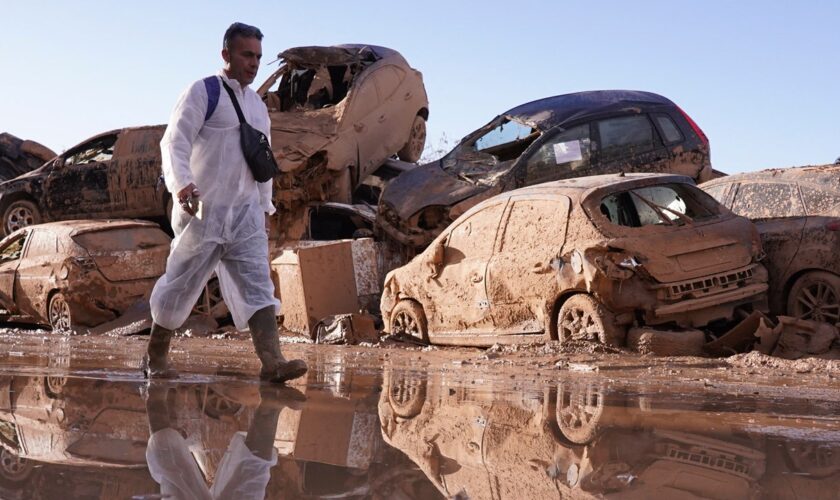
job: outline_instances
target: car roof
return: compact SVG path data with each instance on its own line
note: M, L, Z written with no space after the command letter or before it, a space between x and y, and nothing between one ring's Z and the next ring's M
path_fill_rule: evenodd
M705 182L701 186L705 188L720 184L726 184L734 182L753 181L775 181L808 183L823 186L834 189L840 188L840 165L834 164L814 165L795 167L766 169L761 171L733 174Z
M130 228L138 228L142 227L159 228L158 224L147 221L124 219L112 220L104 219L102 220L71 220L50 222L20 229L19 231L32 230L47 231L62 235L75 236L81 234L100 231Z
M623 104L639 106L648 105L675 105L672 101L660 95L644 91L622 90L596 90L559 95L545 98L526 103L513 108L502 115L513 118L543 130L551 128L575 118L601 111L605 111L612 107Z
M361 44L342 44L331 46L305 46L289 48L279 53L277 58L300 65L313 64L342 65L356 63L370 56L376 61L387 58L396 57L403 59L400 53L395 50L381 46Z
M623 188L629 188L670 183L676 183L695 184L691 178L684 175L652 173L621 173L615 174L588 176L554 181L525 187L503 193L476 205L470 212L507 198L547 195L553 196L560 195L568 197L574 202L578 202L594 192L601 191L611 191Z

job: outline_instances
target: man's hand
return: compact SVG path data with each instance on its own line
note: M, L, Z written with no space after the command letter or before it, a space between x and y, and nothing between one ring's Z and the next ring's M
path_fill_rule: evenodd
M200 196L200 192L194 183L191 183L177 193L178 200L183 210L193 217L196 213L196 210L198 206L198 199Z

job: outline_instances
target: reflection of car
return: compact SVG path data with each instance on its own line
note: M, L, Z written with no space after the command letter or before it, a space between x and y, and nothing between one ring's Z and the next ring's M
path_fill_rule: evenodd
M331 201L350 202L350 192L389 157L396 154L405 161L414 162L418 160L424 147L428 114L428 101L420 72L410 67L399 53L391 49L369 45L341 45L328 47L299 47L286 50L279 55L284 63L257 90L268 106L272 124L272 144L281 172L290 174L277 177L276 190L286 192L281 201L324 199L320 195L325 189Z
M0 181L5 181L21 175L41 166L45 162L56 156L54 152L48 148L34 141L20 139L8 133L0 133Z
M167 191L156 189L161 170L160 141L165 130L163 125L116 130L95 136L68 150L34 171L0 184L0 210L3 234L7 235L20 228L45 221L87 218L111 218L118 217L163 218L168 200Z
M837 258L840 246L840 188L837 182L840 166L826 166L783 169L733 175L703 184L702 188L735 213L752 219L759 231L766 257L763 263L769 271L770 308L773 313L832 323L840 322L840 262Z
M693 185L688 177L662 174L622 174L579 178L523 188L484 201L460 217L421 254L386 277L381 306L386 331L411 334L436 343L484 345L545 333L552 338L590 340L620 345L631 323L653 325L670 323L683 327L700 327L719 320L732 319L736 309L766 309L766 270L754 260L761 252L757 231L747 219L734 215Z
M378 222L387 234L405 245L422 248L453 220L476 203L498 193L519 187L572 177L623 172L652 172L675 173L690 176L699 182L712 178L708 141L695 122L670 100L648 92L611 90L575 93L551 97L521 105L504 113L466 137L449 153L440 160L415 169L396 178L382 193Z
M71 328L75 325L92 326L115 318L135 302L148 294L157 278L163 273L170 243L169 238L155 223L125 220L107 221L70 221L47 223L18 230L0 242L0 302L5 317L47 325L57 328Z

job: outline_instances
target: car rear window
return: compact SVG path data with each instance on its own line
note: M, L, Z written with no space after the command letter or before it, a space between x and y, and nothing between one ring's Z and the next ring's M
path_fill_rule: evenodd
M169 245L170 241L167 235L159 229L151 227L139 227L135 228L124 228L83 233L73 237L74 241L87 250L92 252L109 251L120 251L137 250L164 245Z
M802 185L800 187L803 200L804 201L809 215L819 215L836 217L840 216L840 193L830 191Z
M600 213L612 224L627 227L640 227L652 225L681 225L712 218L720 215L720 207L714 199L690 185L674 183L639 188L608 194L602 198L599 207Z
M795 184L787 183L763 183L743 183L738 187L732 207L733 212L751 219L767 219L771 218L805 216L805 210Z
M655 115L655 119L663 136L664 142L667 144L678 142L682 140L682 135L673 120L668 115Z

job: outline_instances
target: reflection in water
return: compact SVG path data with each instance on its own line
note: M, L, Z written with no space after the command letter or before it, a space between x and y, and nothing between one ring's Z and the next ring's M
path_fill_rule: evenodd
M840 485L840 404L714 393L672 394L660 387L638 391L594 379L562 380L548 387L498 387L450 372L425 373L386 366L383 374L357 372L337 355L319 357L301 390L262 385L231 376L152 383L38 376L0 376L0 498L211 498L349 498L400 499L456 497L478 499L592 497L641 498L836 498Z

